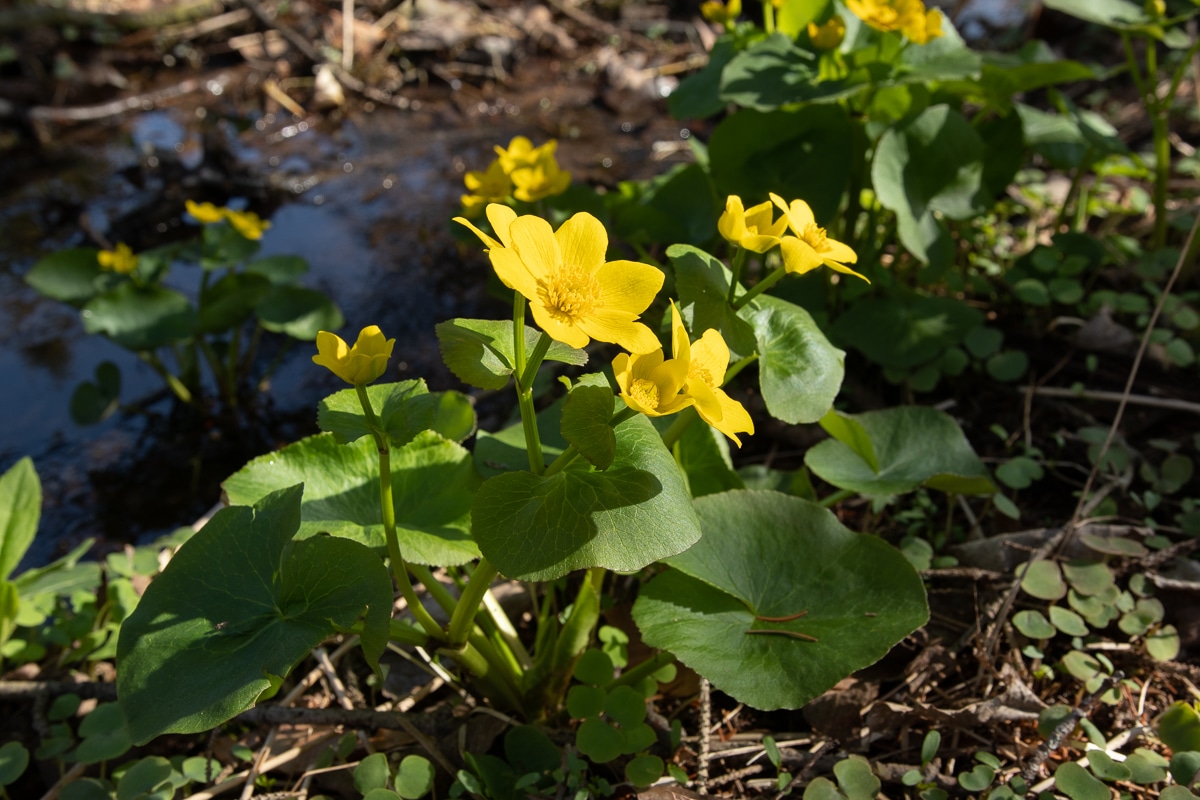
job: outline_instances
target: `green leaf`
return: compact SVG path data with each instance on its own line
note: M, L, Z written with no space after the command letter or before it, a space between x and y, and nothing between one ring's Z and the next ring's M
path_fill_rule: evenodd
M931 730L926 735L923 740L921 750L921 763L923 766L929 764L935 757L940 746L942 737L939 731Z
M589 649L582 654L575 666L573 676L583 683L598 686L606 685L613 679L614 665L610 657L606 652L596 649Z
M301 520L301 485L267 495L252 508L236 506L220 510L205 527L182 546L163 572L150 584L133 614L122 624L118 649L118 695L135 742L144 743L164 732L205 732L253 705L264 692L277 686L294 665L327 636L346 630L365 617L361 641L367 661L375 666L385 646L392 603L392 583L387 569L375 553L350 540L325 536L292 542Z
M1159 795L1160 800L1196 800L1196 795L1185 787L1180 785L1172 785L1164 788Z
M10 576L22 559L36 534L42 505L42 491L40 481L31 458L26 456L20 459L0 477L0 580Z
M1169 770L1176 783L1189 789L1194 786L1197 776L1200 772L1200 753L1194 750L1183 750L1174 752L1169 763ZM1164 743L1170 745L1164 738Z
M1050 639L1057 633L1056 629L1045 617L1041 612L1034 610L1023 610L1013 616L1013 624L1022 634L1032 639Z
M562 412L560 427L563 438L597 469L604 470L612 465L616 451L616 437L610 422L613 414L614 396L611 388L598 386L577 385L568 393Z
M717 329L729 347L732 361L755 353L755 334L749 323L735 312L726 300L732 274L724 264L708 253L693 246L675 244L666 251L674 269L679 311L684 322L692 336L699 337L708 329Z
M634 689L628 686L618 686L606 698L604 709L605 713L611 720L624 727L632 727L642 722L646 716L646 702L644 697Z
M826 778L822 777L818 777L813 779L805 789L803 796L803 800L845 800L845 795L841 793L833 782Z
M1155 631L1146 635L1145 642L1147 652L1155 661L1170 661L1177 657L1181 648L1180 634L1174 625L1165 625Z
M1090 631L1082 617L1070 610L1053 604L1049 609L1049 618L1052 625L1069 636L1086 636Z
M716 197L708 171L695 163L678 165L647 181L622 183L620 201L613 203L612 237L633 245L680 243L703 244L711 239L718 220Z
M90 778L82 778L66 785L59 796L63 800L112 800L113 794L111 785L106 781Z
M910 492L922 486L957 494L990 494L996 491L984 466L953 419L936 409L918 406L909 406L864 413L853 417L863 428L873 444L879 467L877 471L848 445L834 439L823 441L808 450L804 462L812 472L833 485L869 496L885 496Z
M1144 556L1149 552L1144 545L1134 540L1118 536L1113 536L1091 533L1082 533L1079 540L1091 549L1104 554L1137 557Z
M1144 634L1154 625L1160 622L1164 614L1164 608L1162 602L1156 598L1141 598L1136 601L1134 609L1123 615L1117 626L1125 633L1131 636L1140 636Z
M819 421L820 426L832 437L846 445L869 465L874 472L879 473L879 464L873 445L865 427L854 417L831 409Z
M709 143L712 174L719 196L739 195L747 207L767 200L768 192L775 192L788 201L801 198L810 205L819 224L831 220L836 213L851 176L854 151L855 130L846 110L835 104L808 105L798 112L783 111L763 112L747 109L732 114L719 123L713 131Z
M1141 6L1127 0L1045 0L1044 6L1065 13L1086 21L1123 30L1127 30L1134 26L1147 24L1149 20Z
M872 166L872 177L879 200L887 208L915 220L932 211L940 212L953 219L966 219L982 211L987 205L981 193L983 169L984 144L978 133L960 113L945 105L936 105L926 109L905 126L888 129L880 139Z
M879 778L874 774L869 763L866 758L856 755L852 755L834 764L833 770L841 789L846 795L849 800L873 800L879 792L881 785Z
M382 551L386 544L379 496L377 451L373 439L362 438L348 445L338 445L332 434L321 434L292 444L280 450L255 458L222 484L231 504L250 505L272 492L302 482L305 486L298 539L324 532L351 539ZM478 550L471 539L468 514L479 481L467 450L428 431L390 454L397 533L405 559L420 564L447 566L462 564L479 557Z
M684 432L673 448L673 455L686 476L689 490L693 498L728 490L745 488L744 481L733 468L727 438L710 426L702 424L692 424L687 426Z
M94 562L78 563L80 558L90 549L95 540L89 539L81 543L68 554L44 567L34 568L23 572L13 582L17 586L21 596L31 598L41 594L47 594L69 596L78 591L94 591L100 583L100 565Z
M1024 489L1044 476L1044 470L1038 462L1026 456L1017 456L996 468L995 473L997 478L1006 485L1014 489Z
M771 415L790 424L816 422L829 411L840 389L844 373L844 352L833 346L805 309L778 298L760 295L753 304L754 309L748 318L755 332L759 357L759 377L763 398Z
M1029 361L1028 357L1023 351L1015 350L1007 350L994 355L987 360L986 367L988 374L997 381L1010 382L1017 380L1024 375L1028 368Z
M1065 762L1056 769L1054 775L1056 787L1073 800L1108 800L1111 796L1110 790L1102 783L1075 762Z
M411 754L402 759L396 773L395 780L396 793L405 800L416 800L430 792L434 784L435 770L431 762L423 756Z
M478 320L457 318L437 324L435 328L442 357L448 368L464 383L478 388L497 390L505 387L512 372L515 356L513 350L513 325L511 321ZM588 362L585 352L554 341L547 352L546 359L581 367ZM526 353L532 352L543 333L532 327L525 326Z
M28 765L30 758L29 752L20 742L10 741L0 747L0 787L11 785L23 774Z
M74 423L85 426L98 423L116 411L119 401L121 377L119 368L110 361L103 361L95 368L95 381L83 381L75 388L70 403L70 413Z
M1125 148L1114 128L1100 116L1092 112L1078 111L1068 114L1050 113L1018 102L1015 106L1021 119L1026 143L1053 166L1062 169L1072 169L1092 164L1107 155L1125 152Z
M622 754L624 743L624 738L621 732L610 724L600 719L592 718L584 721L577 730L576 737L576 745L581 753L595 763L602 764L612 761Z
M101 291L106 276L97 259L98 250L94 248L79 248L59 251L51 254L38 261L25 277L25 281L42 295L77 306L83 305Z
M1038 599L1054 601L1066 596L1068 589L1057 562L1046 560L1039 560L1030 564L1021 581L1022 590ZM1021 575L1024 563L1016 568L1017 575Z
M701 535L681 471L651 424L640 415L616 427L616 454L611 467L603 472L568 469L547 478L524 472L502 473L484 482L476 494L472 511L473 533L481 551L507 577L524 580L553 580L573 570L600 566L617 571L632 571L690 547Z
M133 283L127 282L90 300L81 311L85 331L106 335L119 345L134 351L147 351L190 338L197 314L186 297L176 291L160 287L137 287Z
M71 756L77 763L92 764L117 758L132 748L134 743L124 713L117 703L105 703L99 705L85 716L79 727L79 735L83 739Z
M560 749L541 728L531 725L520 725L510 729L504 738L504 751L506 760L520 775L532 772L547 773L559 768L562 759Z
M774 492L734 491L695 500L704 535L690 550L666 560L673 568L645 584L632 612L647 644L674 653L678 659L739 700L759 709L798 708L854 671L873 663L925 620L928 614L922 582L900 553L876 537L850 532L831 513L810 502ZM816 643L782 635L747 634L760 629L786 630L817 637ZM803 610L807 615L782 623L757 620L757 616L787 617Z
M452 441L461 441L475 431L475 415L470 399L458 392L429 393L423 379L366 386L368 398L379 421L394 447L403 447L425 430L431 430ZM318 406L318 424L321 430L333 433L338 444L350 443L371 433L356 390L346 389L324 398Z
M995 776L995 770L989 766L982 764L977 764L970 770L960 774L957 778L959 785L970 792L982 792L990 786Z
M300 277L307 273L309 269L308 261L298 256L290 255L274 255L258 259L249 263L245 267L245 273L261 276L269 280L271 284L284 285L293 283Z
M719 92L722 100L762 112L772 111L784 105L812 98L821 92L816 80L817 60L812 53L796 45L792 38L779 32L752 44L732 58L722 73Z
M1062 665L1072 676L1085 683L1093 679L1108 674L1104 666L1094 655L1078 650L1072 650L1065 655L1062 660Z
M727 34L719 37L709 53L707 63L700 71L685 78L668 98L668 108L673 118L681 120L707 118L720 112L728 105L718 94L723 70L738 51L734 38Z
M301 341L314 341L319 331L337 331L344 325L344 317L339 307L328 297L320 291L298 286L275 284L259 303L255 310L260 323L268 331L280 333Z
M353 771L353 778L355 789L364 795L374 789L385 788L388 782L391 770L386 754L377 752L369 755L362 759Z
M1166 779L1168 772L1167 767L1168 761L1159 754L1146 748L1138 748L1126 758L1125 764L1131 771L1131 780L1135 783L1143 786L1159 782Z
M599 687L579 684L573 686L569 689L566 699L566 707L571 719L576 720L600 716L603 711L607 693Z
M171 780L174 770L170 761L160 756L151 756L139 760L125 771L118 783L116 796L118 800L170 800L174 795L174 787Z
M632 759L625 767L625 775L628 781L638 788L646 788L662 777L665 769L665 764L661 757L653 755L644 755Z
M221 333L235 328L247 319L270 289L271 283L264 277L259 275L231 273L224 276L201 293L199 309L196 320L196 330L200 333Z
M1124 764L1114 761L1104 750L1089 750L1087 753L1091 770L1097 778L1107 781L1124 781L1132 778L1132 770Z
M974 80L981 75L982 57L966 45L949 18L943 17L941 25L942 35L921 46L909 46L902 51L898 60L900 67L897 71L901 80L922 82L933 81Z
M1063 564L1062 569L1067 581L1080 595L1087 596L1099 595L1114 585L1114 577L1111 569L1103 563L1077 560Z
M859 298L835 321L834 332L837 340L856 348L873 362L882 366L908 369L926 363L937 357L949 347L961 343L969 332L979 327L983 320L982 314L958 300L942 297L929 297L913 294Z

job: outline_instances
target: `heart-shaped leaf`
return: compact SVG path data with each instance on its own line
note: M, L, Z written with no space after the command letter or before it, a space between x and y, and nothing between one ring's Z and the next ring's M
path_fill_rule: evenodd
M735 360L749 355L755 351L756 346L753 328L727 303L728 288L733 275L724 264L706 252L690 245L674 244L666 250L675 272L675 283L679 300L678 304L681 315L693 339L699 339L707 329L717 330L730 348L731 358Z
M263 328L271 332L280 333L301 341L314 341L319 331L336 331L344 325L344 317L339 307L322 292L304 287L276 283L256 306L256 313Z
M507 577L524 580L553 580L573 570L599 566L618 571L632 571L689 548L701 535L682 474L650 422L639 415L616 426L616 452L612 465L604 472L568 469L546 478L527 472L507 472L486 480L477 493L472 510L472 529L481 551Z
M322 532L348 538L381 550L386 546L378 483L378 456L374 441L365 437L346 445L338 445L332 434L320 434L252 460L222 484L232 504L252 504L272 492L302 481L305 485L298 538L304 538ZM467 450L428 431L403 448L392 449L390 461L398 539L405 559L420 564L448 566L466 563L480 554L470 536L468 515L478 479Z
M828 689L843 677L878 660L895 644L926 621L928 612L922 581L901 553L877 537L850 532L828 511L808 501L774 492L736 491L702 497L694 501L704 535L690 550L666 560L673 567L644 586L632 612L647 644L668 651L739 701L760 709L797 708Z
M373 665L385 648L392 602L391 578L379 556L361 545L343 538L323 536L292 542L300 523L302 486L296 485L265 496L255 507L236 506L219 511L200 532L184 543L162 574L150 584L135 611L122 623L118 652L118 699L134 741L143 744L163 732L205 732L251 706L263 692L277 685L296 663L325 638L365 618L362 634L363 651Z
M161 287L138 287L129 281L88 301L81 313L85 330L89 333L103 333L121 346L134 351L149 351L161 346L188 339L192 334L196 313L189 300L177 291Z
M835 439L820 442L806 453L805 463L815 474L833 485L869 496L883 496L906 493L922 486L957 494L991 494L996 491L983 464L974 452L962 431L951 417L933 408L911 406L892 408L853 416L870 438L878 463L878 470L848 445Z
M105 274L98 262L96 248L74 248L55 252L38 261L25 277L26 282L40 293L48 297L78 306L93 298L99 291Z
M366 391L373 410L393 446L400 447L412 441L421 431L431 430L452 441L461 441L475 431L475 413L468 397L459 392L429 393L423 378L395 383L369 385ZM325 398L318 404L318 425L324 431L331 432L339 444L345 444L372 433L355 389L345 389Z
M443 360L452 372L466 384L480 388L497 390L504 388L514 368L513 325L511 321L476 320L458 318L439 323L435 328ZM551 343L545 359L580 366L587 364L587 356L585 352L555 341ZM526 353L531 353L539 340L544 334L533 327L525 326Z
M828 412L840 389L844 373L844 352L832 345L806 310L789 302L769 296L759 296L748 319L755 330L759 360L760 387L769 412L775 417L791 424L815 422Z
M612 390L606 386L577 385L569 392L562 410L561 431L563 438L597 469L604 470L611 465L615 456L616 442L615 434L609 422L613 414L614 398Z

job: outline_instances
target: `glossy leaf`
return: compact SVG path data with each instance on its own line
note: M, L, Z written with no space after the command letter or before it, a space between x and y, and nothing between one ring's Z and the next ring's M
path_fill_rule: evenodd
M722 72L719 92L722 100L759 111L769 112L787 104L811 99L822 93L822 86L817 83L817 60L813 53L796 45L792 37L778 33L755 42L732 58Z
M718 94L724 68L738 51L733 38L729 35L722 35L716 42L708 54L708 61L702 69L684 79L668 98L668 106L671 114L674 118L682 120L707 118L716 114L723 110L727 104Z
M632 571L690 547L701 535L682 474L650 422L637 416L616 427L616 453L611 467L603 473L571 468L547 478L524 472L502 473L484 482L477 492L471 514L474 535L481 551L507 577L524 580L553 580L573 570L600 566L617 571Z
M612 464L616 451L616 436L609 422L613 414L615 398L611 389L606 386L577 385L568 394L562 410L561 431L563 438L569 443L589 462L599 470L605 470Z
M832 345L808 312L803 308L781 299L761 295L754 302L748 319L754 329L757 343L760 386L763 398L771 415L790 424L816 422L829 411L841 387L844 371L845 353Z
M271 284L284 285L293 283L299 278L308 272L309 266L306 260L296 255L274 255L254 260L245 266L245 273L261 276L269 280Z
M704 535L690 550L666 560L672 568L645 584L633 610L634 617L648 645L669 651L736 699L763 710L800 707L852 672L873 663L928 617L924 589L918 576L900 553L878 538L849 531L829 512L807 501L774 492L736 491L702 497L694 501ZM810 642L787 635L747 633L766 629L801 633L818 639ZM758 616L784 617L807 611L806 615L784 622L763 621Z
M1056 561L1040 560L1030 564L1021 581L1021 588L1027 593L1039 599L1054 601L1067 595L1068 588L1062 577L1061 571ZM1025 568L1023 563L1015 569L1019 577Z
M943 353L947 348L960 342L983 322L982 313L953 298L902 294L898 296L861 298L836 320L834 332L838 341L853 346L874 362L885 367L911 368L927 362Z
M23 456L0 477L0 580L9 577L20 563L36 534L42 505L42 490L40 481L31 458Z
M232 273L226 275L206 288L202 293L196 321L196 330L201 333L222 333L236 327L246 320L269 290L271 285L267 278L259 275Z
M161 287L138 287L129 281L88 301L81 313L85 330L89 333L104 334L123 347L136 351L146 351L191 338L197 313L186 297L176 291Z
M457 391L429 393L423 378L401 382L371 385L365 388L374 413L393 446L401 447L410 442L422 431L431 430L452 441L461 441L475 431L475 414L469 398ZM323 399L318 406L318 424L321 430L332 433L339 444L345 444L371 434L356 389L345 389Z
M260 323L266 330L286 335L297 340L310 342L315 340L318 332L339 330L344 324L344 317L339 307L323 293L303 287L290 285L274 285L255 308Z
M385 541L378 482L378 456L373 439L365 437L347 445L338 445L332 434L320 434L252 460L222 484L231 503L241 505L253 504L272 492L301 482L305 485L298 539L324 532L351 539L382 551ZM397 533L405 559L420 564L445 566L462 564L478 557L478 550L470 537L468 516L478 480L467 450L428 431L402 448L391 450L391 465Z
M986 469L953 419L941 412L928 407L908 406L887 409L853 416L871 439L878 462L878 471L849 446L834 439L823 441L808 450L804 462L812 472L833 485L871 496L884 496L909 492L922 486L957 494L990 494L996 492Z
M673 448L674 455L687 478L689 490L693 498L728 490L745 488L744 481L733 468L729 448L728 439L710 426L704 424L694 423L687 427Z
M1110 790L1102 783L1075 762L1069 761L1059 765L1054 774L1056 788L1065 794L1072 800L1108 800L1111 796Z
M29 751L19 742L11 740L0 747L0 787L8 786L16 781L23 773L27 767L30 759Z
M442 357L447 366L463 383L483 389L501 389L506 385L514 367L513 326L511 321L476 320L459 318L440 323L435 327ZM588 363L585 352L555 341L550 346L545 359L578 366ZM532 352L543 333L534 328L525 326L526 353Z
M50 298L78 306L92 299L101 289L105 275L98 262L96 248L74 248L55 252L39 260L25 277L25 281L37 291Z
M385 647L392 602L391 576L378 556L353 541L327 536L291 541L300 525L302 486L294 486L265 496L255 507L236 506L220 510L201 531L184 543L162 574L150 584L133 614L122 624L118 652L118 696L134 740L141 744L164 732L205 732L254 704L262 693L277 685L298 661L325 638L363 619L362 644L367 660L376 664Z
M674 269L679 311L692 338L697 340L708 328L717 330L730 348L732 361L749 355L756 350L755 334L750 324L728 304L727 296L732 274L723 263L708 253L693 246L675 244L666 251Z

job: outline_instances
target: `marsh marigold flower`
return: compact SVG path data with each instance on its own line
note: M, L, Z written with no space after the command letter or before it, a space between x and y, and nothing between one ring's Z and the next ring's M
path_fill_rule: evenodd
M926 10L922 13L915 13L910 16L901 30L905 37L917 44L922 45L926 44L933 39L943 35L942 26L943 14L938 8Z
M117 244L113 251L101 250L97 255L97 259L101 268L106 271L110 271L125 275L129 274L137 267L138 259L129 246L123 242Z
M810 40L814 47L820 50L834 50L841 44L844 38L846 29L845 23L840 15L835 15L824 23L818 25L814 22L809 22L807 28Z
M741 197L731 194L727 199L725 211L718 220L718 230L725 239L748 250L759 253L765 253L779 243L780 237L787 229L787 222L785 217L774 220L773 204L768 200L745 211Z
M394 347L395 339L386 339L378 326L371 325L362 329L354 345L349 347L345 341L335 334L323 330L318 333L316 339L318 355L312 357L313 362L327 368L340 378L353 385L363 385L375 382L384 372Z
M513 193L517 199L526 202L533 202L563 193L570 184L571 177L569 172L561 170L555 156L557 144L556 140L551 140L534 151L535 158L532 163L514 168L508 175L515 187Z
M688 333L674 304L672 304L672 352L674 359L686 362L688 366L687 379L682 391L685 396L691 398L698 414L704 421L741 446L737 433L754 433L753 421L742 405L728 396L722 388L730 357L729 349L719 331L709 328L696 342L690 342Z
M245 211L236 211L225 209L225 216L233 227L245 238L251 240L260 240L265 230L271 227L271 222L261 219L255 212Z
M649 416L663 416L675 413L694 404L694 399L680 392L688 380L689 364L686 359L665 359L664 351L660 348L645 354L620 354L613 360L613 370L623 399L628 407Z
M803 274L824 265L838 272L853 275L869 282L867 278L845 264L857 262L857 255L849 246L828 237L826 229L817 225L811 207L802 200L797 199L788 204L779 196L772 193L770 197L773 203L781 209L794 236L785 236L780 241L784 264L788 272Z
M942 35L941 27L942 15L938 9L927 10L922 0L845 0L848 9L871 27L883 31L900 31L908 38L918 44L924 44L932 39Z
M707 0L700 5L702 17L715 24L721 25L727 29L732 28L741 12L742 6L741 0L729 0L728 4L720 0Z
M662 272L653 266L625 260L605 262L608 236L601 222L587 212L576 213L555 232L545 220L533 215L518 216L504 205L490 204L485 211L499 240L492 238L461 217L454 219L472 230L487 245L489 258L500 280L527 299L536 324L553 339L581 349L593 339L614 343L634 354L649 353L660 346L653 332L637 318L651 304L665 280Z
M185 203L186 210L196 221L202 224L213 224L222 221L225 217L225 209L208 202L198 203L188 199Z
M514 191L512 181L497 157L484 172L476 171L468 172L463 181L469 193L461 196L464 214L469 217L477 217L487 204L502 202Z

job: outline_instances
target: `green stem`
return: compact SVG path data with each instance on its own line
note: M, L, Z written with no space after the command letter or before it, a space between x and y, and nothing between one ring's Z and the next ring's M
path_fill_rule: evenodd
M1147 109L1151 116L1153 132L1155 157L1155 175L1153 191L1153 201L1155 209L1155 216L1152 245L1155 250L1165 246L1167 230L1167 183L1169 178L1171 154L1170 149L1168 121L1170 110L1170 100L1158 98L1156 83L1158 71L1156 42L1148 41L1146 55L1146 69L1148 81Z
M786 267L781 266L759 281L732 304L735 311L739 310L744 307L756 297L782 279L786 273Z
M537 428L536 411L533 404L531 383L525 384L527 368L524 331L524 322L526 303L525 298L519 293L514 293L513 321L514 377L530 469L534 475L541 475L545 469L544 456L541 448L539 432ZM544 332L535 351L536 355L544 340L549 347L549 337Z
M736 298L736 294L746 256L746 250L738 246L732 259L731 270L731 280L726 299L729 304L733 305Z
M745 368L758 360L758 353L753 353L736 362L727 369L722 382L722 386L728 384L738 374Z
M672 653L665 651L661 651L634 666L626 670L619 676L606 685L600 688L609 691L619 686L631 686L654 674L665 666L674 663L676 659Z
M194 400L193 396L186 386L173 374L169 372L154 353L147 351L140 351L138 354L144 362L148 364L166 383L171 391L184 403L193 404Z
M356 384L355 389L377 446L379 461L379 481L381 509L389 558L398 587L415 619L435 639L444 639L445 633L417 598L408 574L408 568L401 553L396 529L389 445L372 407L364 384Z
M688 407L677 414L675 419L670 426L662 435L662 441L667 448L671 449L688 427L694 420L698 419L698 415L694 407Z
M475 616L481 605L484 595L498 571L485 556L481 558L470 579L463 590L451 617L448 632L448 645L453 647L467 640Z
M833 493L819 501L818 505L824 508L828 508L838 503L855 495L855 491L848 489L842 489Z
M764 30L767 35L773 34L775 30L775 25L774 6L772 0L763 0L763 8Z
M235 407L234 390L224 365L205 338L201 337L198 340L201 352L207 361L225 401L231 408Z
M535 377L553 341L549 335L543 332L540 337L533 351L528 357L524 372L521 374L520 387L532 390Z
M452 614L457 604L457 599L446 589L444 585L433 576L431 570L424 565L408 564L408 571L420 581L430 595L447 614Z

